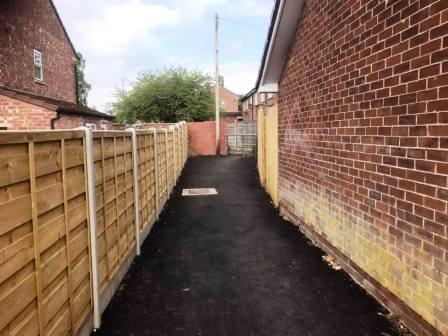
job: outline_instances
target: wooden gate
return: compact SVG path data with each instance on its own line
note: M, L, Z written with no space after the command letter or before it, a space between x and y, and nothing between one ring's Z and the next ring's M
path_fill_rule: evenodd
M251 155L255 156L256 152L257 140L257 122L235 122L228 124L228 133L227 137L228 155Z

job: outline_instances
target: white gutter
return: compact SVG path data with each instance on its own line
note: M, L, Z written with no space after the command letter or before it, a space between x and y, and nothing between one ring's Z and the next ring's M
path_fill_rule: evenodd
M264 86L264 82L267 66L270 60L273 48L274 43L277 36L278 30L286 0L281 0L277 14L273 31L269 44L269 47L266 59L264 64L263 65L263 72L262 77L260 82L260 86L263 87Z
M293 41L301 15L305 0L280 0L276 16L273 22L274 25L267 49L260 80L258 84L257 93L269 93L278 92L279 88L278 86L282 71L290 49L291 44Z

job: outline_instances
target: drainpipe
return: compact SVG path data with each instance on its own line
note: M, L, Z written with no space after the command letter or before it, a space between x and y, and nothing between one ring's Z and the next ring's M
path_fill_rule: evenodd
M80 100L79 87L79 83L78 70L77 61L74 63L74 67L75 83L75 90L77 105L80 105ZM77 60L77 58L75 59Z
M57 113L56 117L51 119L50 121L50 125L52 130L56 129L56 123L62 116L62 112L58 110L56 111Z

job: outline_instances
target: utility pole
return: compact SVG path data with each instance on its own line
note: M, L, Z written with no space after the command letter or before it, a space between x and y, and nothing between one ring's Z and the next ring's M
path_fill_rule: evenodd
M215 110L216 142L216 155L220 155L220 146L219 142L220 138L220 109L219 88L220 84L219 75L219 51L218 38L219 18L217 13L215 19Z

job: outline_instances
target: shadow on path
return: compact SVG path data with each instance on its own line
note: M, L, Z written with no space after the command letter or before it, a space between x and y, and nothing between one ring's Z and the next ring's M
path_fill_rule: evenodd
M143 246L141 256L137 258L117 293L103 316L103 325L96 335L205 335L210 336L231 335L271 335L336 335L340 336L355 335L398 335L391 322L383 316L388 313L342 271L335 271L322 261L323 252L314 246L293 226L278 216L258 182L255 161L249 158L231 157L222 158L202 157L189 160L179 182L158 222ZM182 188L196 188L213 187L218 189L218 196L181 197Z

